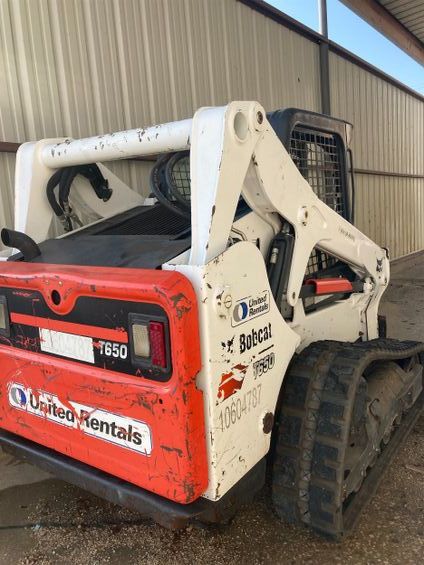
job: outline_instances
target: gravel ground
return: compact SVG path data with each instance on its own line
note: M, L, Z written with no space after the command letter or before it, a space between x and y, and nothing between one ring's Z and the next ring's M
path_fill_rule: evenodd
M241 510L230 524L217 528L190 527L182 532L171 532L138 517L135 513L119 508L0 454L0 563L6 565L18 563L28 565L85 563L92 564L202 564L213 563L217 565L229 562L291 564L297 563L414 564L424 562L424 417L422 417L399 452L396 459L386 474L377 493L362 516L354 533L340 544L328 542L303 529L293 528L280 522L272 512L268 492L261 493L253 504ZM424 309L424 269L418 257L394 267L391 287L386 294L383 310L389 317L389 336L421 339L424 323L421 313Z

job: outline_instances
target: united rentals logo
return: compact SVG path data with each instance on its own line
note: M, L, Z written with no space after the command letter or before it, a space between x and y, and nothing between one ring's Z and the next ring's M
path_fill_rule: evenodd
M18 383L10 383L8 395L10 405L17 409L72 429L78 429L83 433L101 440L109 442L145 455L151 455L152 445L150 429L146 423L115 414L99 409L80 404L70 400L65 404L61 402L57 396L43 391L35 391Z
M269 291L263 291L262 293L256 296L249 296L238 301L234 307L232 317L232 326L235 327L268 312L270 308Z

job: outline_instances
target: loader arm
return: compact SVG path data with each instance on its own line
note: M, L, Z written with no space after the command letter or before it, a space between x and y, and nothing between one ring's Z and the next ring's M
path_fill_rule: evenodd
M255 214L269 225L275 235L280 231L282 218L294 229L295 241L284 299L295 312L293 323L300 327L304 325L303 310L300 306L299 296L309 258L313 249L318 248L341 260L352 268L363 282L368 301L364 314L366 330L364 338L372 339L378 336L377 313L379 302L389 280L389 263L386 252L318 198L301 174L266 118L264 108L256 102L233 102L224 107L199 109L192 119L79 140L46 140L22 145L18 153L16 177L15 227L31 236L38 242L46 237L46 216L50 224L51 213L42 190L53 173L60 168L91 163L94 159L99 163L139 156L190 150L191 204L191 248L188 261L185 257L181 264L205 265L228 248L238 203L241 195ZM110 203L102 204L102 217L112 216L127 197L128 188L121 193L121 187L117 185Z
M371 278L376 285L384 287L389 280L387 253L319 199L302 176L268 121L263 107L256 102L233 102L223 107L199 109L191 119L77 140L69 139L51 139L23 144L18 151L16 173L15 229L23 231L39 242L38 224L49 211L42 189L53 172L59 168L92 163L98 163L190 149L190 173L192 189L191 205L193 238L189 264L204 265L226 249L239 197L243 195L252 210L268 222L277 233L280 228L279 215L295 226L297 240L289 286L289 303L293 305L298 297L305 265L312 249L316 245L332 253ZM126 187L117 186L117 195Z
M192 217L193 240L190 261L192 265L206 264L226 249L239 198L241 194L254 212L270 223L275 231L279 230L278 216L284 217L294 228L296 237L287 291L287 301L292 307L298 301L307 263L314 247L318 247L337 257L349 265L372 283L373 297L367 311L368 331L374 338L377 334L377 312L379 300L389 281L389 263L386 252L318 198L301 174L265 117L264 109L255 102L235 102L224 108L199 110L194 117L191 141Z

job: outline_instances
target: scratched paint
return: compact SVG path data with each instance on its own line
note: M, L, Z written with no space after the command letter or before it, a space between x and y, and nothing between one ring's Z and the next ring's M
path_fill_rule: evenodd
M81 164L88 164L94 162L102 162L139 156L186 150L190 148L190 137L192 126L192 119L188 119L145 128L138 128L99 136L95 136L83 139L67 139L58 143L52 143L44 146L41 153L41 158L45 165L53 168L57 168Z
M32 350L34 344L28 343L26 349L13 348L5 341L0 347L0 427L81 461L174 501L186 504L198 498L206 489L208 482L203 402L203 393L196 388L195 380L201 365L197 305L195 294L190 282L182 275L174 272L127 269L83 268L79 267L10 263L1 266L0 286L16 289L22 299L27 299L30 304L33 292L40 292L52 309L66 320L79 296L94 296L103 298L147 302L160 305L169 317L173 372L170 380L165 383L152 381L37 353ZM118 415L126 419L120 427L124 428L127 421L144 422L151 431L151 451L148 456L84 433L84 422L77 420L78 425L66 427L50 420L10 406L8 392L11 383L16 383L34 392L36 399L40 391L60 400L60 405L75 414L78 405L92 407L91 418L96 412ZM53 289L60 290L63 300L59 306L48 300Z

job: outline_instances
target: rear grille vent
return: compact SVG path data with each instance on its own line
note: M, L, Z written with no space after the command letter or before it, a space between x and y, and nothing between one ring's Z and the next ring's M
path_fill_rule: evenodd
M114 225L105 228L105 229L96 233L99 235L177 235L185 231L190 228L190 220L187 219L169 210L164 206L160 204L152 206L139 208L140 212L126 219L123 216L123 221Z

